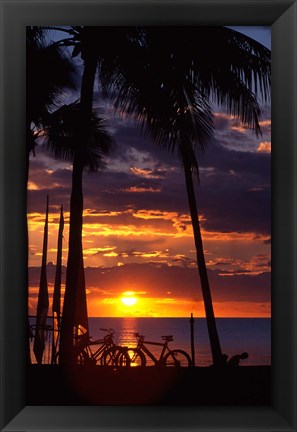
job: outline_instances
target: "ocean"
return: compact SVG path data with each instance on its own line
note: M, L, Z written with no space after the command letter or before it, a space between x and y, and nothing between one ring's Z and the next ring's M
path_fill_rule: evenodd
M114 340L118 345L135 347L137 342L133 333L139 333L145 336L144 341L162 342L161 336L166 335L173 335L173 341L169 343L170 349L181 349L187 352L191 357L191 338L189 318L89 318L89 330L93 340L100 339L106 334L100 328L112 328L115 332ZM267 318L217 318L216 321L222 352L230 358L234 355L244 352L248 353L249 357L241 362L241 366L271 365L271 320ZM202 318L194 318L195 366L208 366L212 364L212 360L207 329L206 320ZM157 357L160 355L161 346L148 345L149 350ZM46 347L44 358L45 363L49 363L50 353L50 348ZM153 364L151 360L147 359L148 366ZM32 362L34 362L35 358L33 353L31 353Z

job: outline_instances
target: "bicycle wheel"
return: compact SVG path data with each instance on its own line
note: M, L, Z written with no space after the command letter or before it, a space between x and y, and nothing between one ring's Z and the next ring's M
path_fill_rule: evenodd
M142 367L146 366L146 358L143 352L140 350L136 348L127 348L127 350L126 351L130 359L130 366L133 367L137 367L141 366Z
M119 354L117 362L117 366L124 367L130 367L131 365L131 360L126 348L122 347L122 349L120 353Z
M88 360L89 357L84 353L86 352L79 352L76 357L76 364L79 365L83 365L87 364Z
M81 365L91 367L96 366L96 359L89 355L88 352L87 352L83 350L77 354L76 363L77 365Z
M190 357L185 351L181 350L173 350L168 352L164 358L164 364L165 366L174 367L190 367L191 365L191 361Z
M121 347L114 346L104 351L100 359L100 361L101 365L106 366L116 366L114 367L121 366L130 366L130 358L126 351Z
M84 352L79 352L77 355L76 360L76 364L81 365L82 365L86 364L88 357ZM58 364L60 363L60 356L59 351L58 351L55 356L55 364L59 365Z

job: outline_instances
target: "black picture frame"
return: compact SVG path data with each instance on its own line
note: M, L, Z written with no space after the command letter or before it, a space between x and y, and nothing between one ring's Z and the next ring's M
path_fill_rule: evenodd
M107 1L55 1L1 0L1 167L1 232L0 236L1 258L1 378L1 431L67 431L181 431L191 430L296 431L296 364L296 298L296 223L297 73L297 2L292 0L182 1L178 0L138 1L111 0ZM27 265L26 232L25 141L25 25L63 25L67 24L110 25L126 25L139 24L164 25L272 25L272 215L272 300L272 406L254 407L203 407L193 406L174 407L138 406L104 407L86 406L66 407L26 406L26 376L25 353L26 329L22 327L26 317L26 269Z

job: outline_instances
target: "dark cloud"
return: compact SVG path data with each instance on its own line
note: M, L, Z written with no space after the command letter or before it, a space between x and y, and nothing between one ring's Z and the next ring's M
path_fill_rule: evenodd
M205 219L203 229L226 232L253 232L258 235L262 234L269 235L270 231L271 169L270 163L271 159L270 154L250 151L237 151L232 148L243 144L248 147L253 135L230 130L231 121L226 115L216 116L216 128L232 146L227 148L220 141L213 139L207 147L205 153L199 153L198 158L201 169L200 183L197 187L197 197L198 209ZM148 138L142 136L138 130L130 122L122 121L117 127L114 135L118 145L109 160L107 167L103 172L92 174L85 173L83 179L84 207L100 211L121 211L128 208L150 210L173 211L184 214L189 212L183 170L176 154L170 154L157 148ZM46 194L52 196L57 205L64 203L65 209L69 208L71 181L71 171L55 161L38 148L37 158L32 161L30 179L42 186L42 190L30 190L28 197L28 206L30 211L43 211ZM45 172L51 165L55 168L51 174ZM266 109L264 118L269 115Z
M202 300L201 293L200 282L197 268L192 268L176 266L169 266L165 264L155 263L147 263L145 264L128 264L120 267L102 268L89 267L85 268L86 284L87 288L96 292L96 295L104 297L113 296L117 296L126 289L123 288L129 286L136 291L145 291L147 297L168 297L168 291L171 291L170 297L177 299ZM270 273L252 274L239 274L223 276L221 270L208 270L210 285L214 302L269 302L271 297L271 277ZM40 268L35 267L29 269L30 286L38 286L40 275ZM48 271L48 280L51 285L54 281L55 267L51 262L47 267ZM65 279L65 268L63 271L63 279Z
M215 141L213 141L200 161L201 167L213 167L213 175L201 176L201 183L198 189L198 195L199 209L205 216L207 220L204 224L205 229L226 232L252 232L264 234L270 234L270 221L271 217L270 210L271 191L270 189L271 177L270 155L265 153L238 152L224 148Z

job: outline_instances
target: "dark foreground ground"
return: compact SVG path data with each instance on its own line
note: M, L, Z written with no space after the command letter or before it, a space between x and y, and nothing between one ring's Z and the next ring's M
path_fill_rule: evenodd
M28 368L27 381L27 405L266 405L270 405L271 377L271 368L267 366L246 366L230 369L217 370L211 367L200 368L158 368L154 367L138 368L124 368L117 370L98 366L90 369L82 366L66 372L58 366L42 365L44 366L33 365Z

